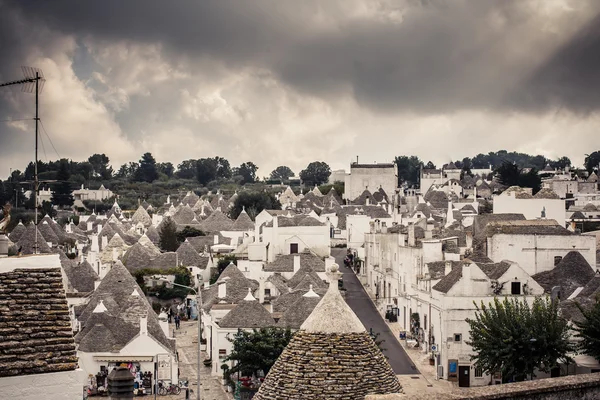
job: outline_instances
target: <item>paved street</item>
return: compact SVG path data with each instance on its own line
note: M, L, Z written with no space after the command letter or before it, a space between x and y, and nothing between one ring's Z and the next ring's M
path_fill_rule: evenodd
M394 371L398 375L410 375L419 374L419 372L401 345L396 339L383 318L381 316L373 303L356 276L351 269L345 267L343 261L346 254L346 249L340 249L332 248L332 255L340 267L340 270L343 274L344 286L347 290L346 297L346 301L359 318L368 331L371 327L375 333L380 332L379 338L386 341L381 345L386 349L383 352L387 357Z

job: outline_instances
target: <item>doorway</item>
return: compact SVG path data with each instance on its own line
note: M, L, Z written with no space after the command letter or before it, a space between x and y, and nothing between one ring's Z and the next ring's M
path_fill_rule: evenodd
M470 387L470 366L459 366L459 387Z
M297 254L298 252L298 244L296 243L290 243L290 254Z

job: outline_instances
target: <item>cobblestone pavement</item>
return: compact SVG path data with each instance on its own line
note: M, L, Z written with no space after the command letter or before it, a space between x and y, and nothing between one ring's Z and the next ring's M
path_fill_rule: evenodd
M180 379L187 379L189 382L189 387L194 391L190 395L190 399L195 400L197 395L196 393L197 385L197 325L196 321L192 321L186 322L182 321L180 330L175 331L175 337L177 340L177 349L179 353L179 359ZM219 380L210 375L210 369L201 364L201 379L200 391L202 400L232 400L233 396L225 391ZM180 400L185 398L185 392L183 389L179 395L159 396L157 398L167 400L176 399ZM206 353L202 353L203 361L206 357ZM174 329L174 324L170 324L170 329Z

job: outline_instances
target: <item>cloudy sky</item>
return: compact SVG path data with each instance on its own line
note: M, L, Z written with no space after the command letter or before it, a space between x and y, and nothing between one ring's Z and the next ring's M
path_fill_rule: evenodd
M436 163L501 149L541 154L554 158L565 155L581 166L585 153L600 149L600 2L596 0L450 0L397 0L210 1L109 0L99 1L60 0L0 0L0 82L21 78L21 64L42 68L47 81L40 99L41 119L54 147L42 130L45 152L40 148L40 160L64 157L81 160L96 152L108 154L115 168L149 150L160 161L177 163L185 159L221 155L234 165L251 160L259 166L258 176L266 176L276 165L288 165L297 173L314 159L328 162L333 169L344 168L358 155L361 162L390 162L396 155L413 154ZM33 158L34 96L13 88L0 88L0 177L8 175L9 168L22 168Z

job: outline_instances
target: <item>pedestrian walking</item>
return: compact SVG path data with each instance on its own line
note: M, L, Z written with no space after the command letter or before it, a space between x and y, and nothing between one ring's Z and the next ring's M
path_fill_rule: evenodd
M179 329L180 327L180 318L179 314L176 314L175 317L175 321L176 329Z

